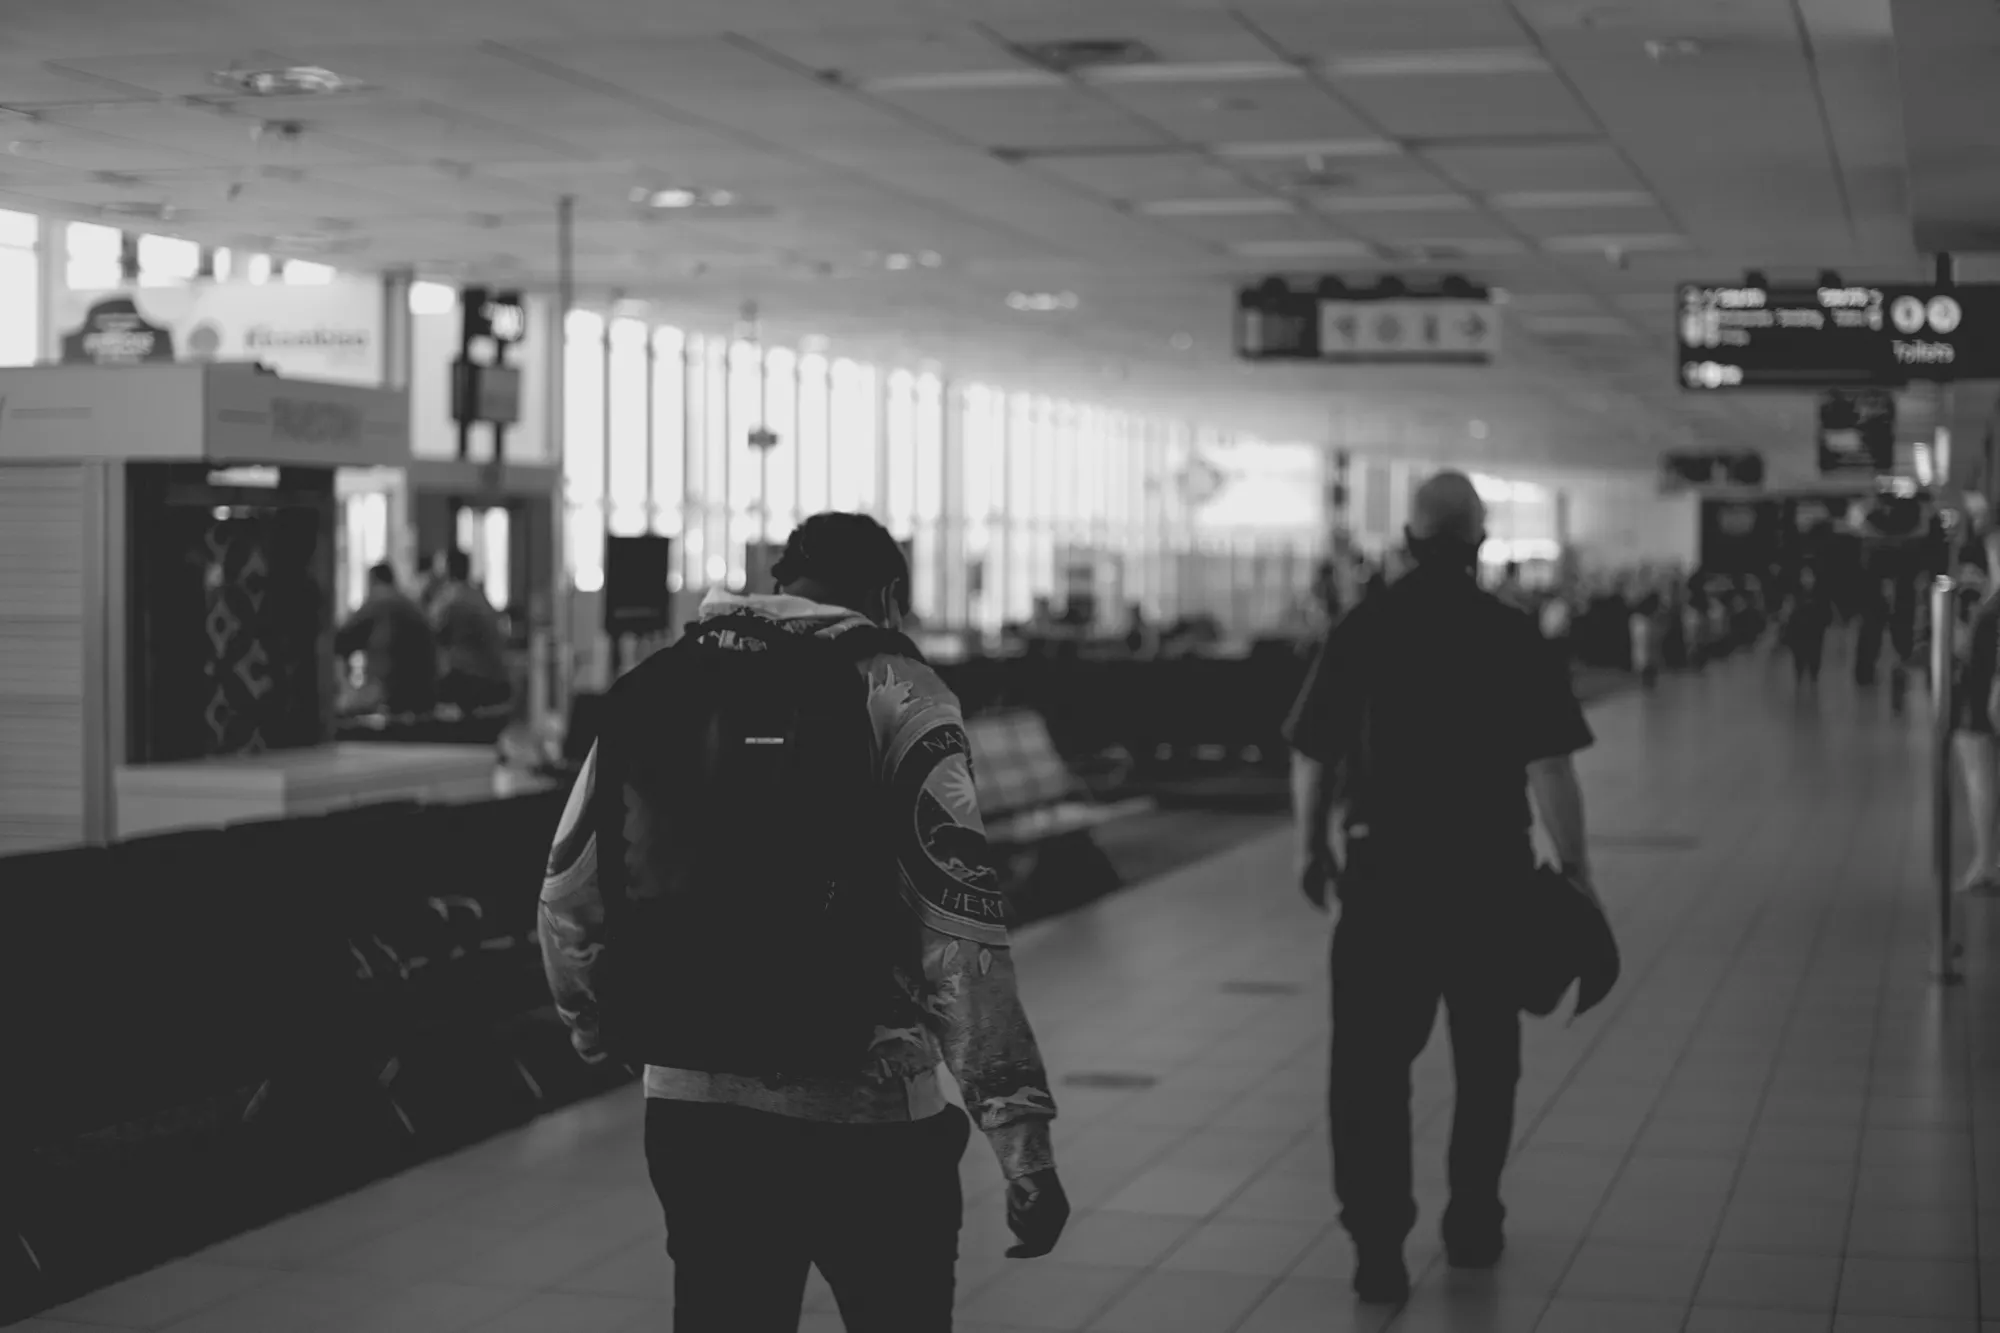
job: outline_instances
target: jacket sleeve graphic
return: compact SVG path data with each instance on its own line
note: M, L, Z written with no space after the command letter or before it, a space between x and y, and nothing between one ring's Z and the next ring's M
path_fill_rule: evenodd
M1018 995L1007 930L1005 901L981 821L968 741L957 701L928 667L898 659L883 659L871 667L872 707L887 736L884 754L904 897L923 925L924 1013L975 1121L988 1138L1009 1180L1054 1166L1048 1125L1057 1112L1039 1049Z
M592 978L603 949L604 909L598 870L598 849L591 816L598 771L598 753L594 746L577 778L560 821L548 859L539 901L538 932L546 975L560 1018L569 1029L575 1049L588 1059L600 1058L597 993Z

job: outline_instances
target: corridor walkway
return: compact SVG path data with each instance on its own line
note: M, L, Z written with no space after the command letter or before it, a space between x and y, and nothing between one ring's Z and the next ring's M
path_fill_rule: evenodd
M1944 994L1929 981L1923 725L1832 681L1820 706L1796 704L1780 674L1747 661L1595 709L1600 745L1584 762L1602 886L1626 950L1625 980L1603 1009L1580 1021L1530 1024L1518 1154L1509 1174L1512 1250L1494 1275L1450 1274L1434 1256L1450 1089L1441 1033L1419 1069L1419 1289L1398 1314L1357 1311L1347 1286L1349 1251L1334 1225L1323 1117L1326 928L1289 887L1289 842L1273 837L1021 935L1018 948L1028 1003L1059 1084L1061 1161L1079 1216L1055 1258L1027 1265L1007 1262L999 1182L982 1141L968 1152L961 1329L1138 1333L1437 1333L2000 1333L2000 901L1973 902L1966 985ZM670 1273L641 1163L634 1091L558 1114L521 1131L89 1297L22 1329L139 1328L189 1333L453 1333L596 1333L667 1328ZM807 1333L841 1328L816 1281Z

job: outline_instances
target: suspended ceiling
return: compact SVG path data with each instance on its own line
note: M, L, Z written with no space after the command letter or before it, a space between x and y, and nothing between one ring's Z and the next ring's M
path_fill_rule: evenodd
M868 356L934 359L962 374L1205 418L1224 427L1426 456L1589 468L1648 469L1664 447L1761 447L1780 475L1810 460L1810 402L1794 397L1690 398L1675 387L1669 318L1674 281L1767 272L1886 279L1921 275L1891 0L1269 0L1082 3L1078 0L397 0L143 0L12 0L0 35L0 202L359 268L414 267L422 276L554 286L559 196L575 196L578 291L652 302L661 317L714 326L755 299L771 337L821 336ZM1242 367L1230 355L1231 292L1239 280L1277 273L1464 273L1506 292L1507 343L1498 367L1414 370ZM249 99L218 86L216 71L319 65L363 86L329 96ZM1062 77L1023 59L1018 46L1080 38L1139 42L1152 61ZM632 203L635 190L727 190L732 210L663 214ZM1075 293L1075 310L1023 314L1006 301L1011 293ZM1973 61L1952 90L1951 115L1992 98Z

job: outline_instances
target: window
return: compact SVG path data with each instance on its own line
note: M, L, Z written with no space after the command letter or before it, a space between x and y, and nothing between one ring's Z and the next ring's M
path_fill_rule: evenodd
M915 517L920 524L939 521L944 509L943 452L944 446L945 407L943 385L937 376L926 374L916 380L915 409Z
M754 513L759 500L760 462L749 441L750 434L764 425L764 368L761 346L745 341L736 341L731 346L729 356L729 409L730 513L737 518L745 518ZM744 534L752 529L744 524Z
M649 477L649 395L648 330L642 321L620 318L610 324L609 474L608 479L609 531L620 536L642 535L648 528Z
M685 518L687 417L685 343L682 332L672 328L659 328L653 333L652 454L652 531L658 535L680 536Z
M281 272L282 282L287 285L298 286L319 286L330 285L337 275L332 267L307 261L291 260L284 263Z
M39 267L37 255L39 220L32 215L0 210L0 366L29 366L39 361Z
M193 242L157 235L141 235L138 244L139 273L141 286L156 287L184 285L194 280L200 271L201 247Z
M123 285L122 256L123 234L116 228L84 223L70 223L66 230L67 255L66 284L71 290L103 290Z
M765 465L768 469L765 495L768 541L783 542L798 521L799 445L799 358L789 349L771 349L767 354L766 424L777 436L777 444L766 452Z
M604 459L606 419L605 388L605 320L592 312L572 311L565 321L563 465L566 495L569 503L570 571L575 588L586 593L602 588L605 480Z
M418 281L411 284L408 295L410 313L415 316L448 315L457 309L457 293L455 289L445 284L423 281ZM221 260L228 252L217 251L217 278L227 277L221 270Z
M830 507L846 511L875 512L878 433L878 399L875 369L845 359L834 362L832 377L830 440Z
M915 381L908 372L898 370L888 376L886 398L886 443L888 515L887 525L899 539L910 536L915 518L915 460L916 450Z
M801 358L799 367L798 434L799 503L802 515L808 516L831 508L829 456L831 410L830 395L830 365L823 356L808 355Z

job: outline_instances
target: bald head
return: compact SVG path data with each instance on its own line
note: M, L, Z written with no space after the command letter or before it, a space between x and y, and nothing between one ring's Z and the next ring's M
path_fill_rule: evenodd
M1408 527L1408 536L1412 542L1427 545L1446 545L1477 550L1485 541L1485 507L1469 477L1457 471L1443 471L1432 476L1419 487L1413 500Z

